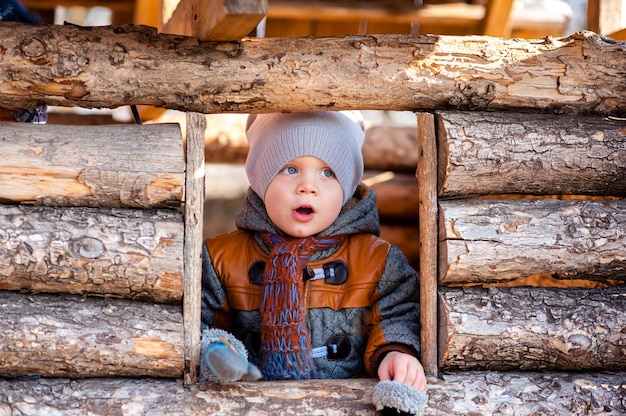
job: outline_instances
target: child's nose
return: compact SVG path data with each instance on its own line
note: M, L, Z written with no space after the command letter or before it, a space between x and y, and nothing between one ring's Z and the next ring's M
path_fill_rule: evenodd
M316 194L317 192L317 187L313 179L303 178L298 187L298 193L303 194Z

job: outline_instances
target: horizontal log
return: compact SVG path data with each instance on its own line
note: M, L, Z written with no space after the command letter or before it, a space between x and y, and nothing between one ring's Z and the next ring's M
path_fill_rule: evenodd
M22 123L3 123L0 127L0 152L4 157L0 159L0 201L18 203L65 206L124 207L148 208L180 205L183 198L185 167L183 144L180 127L174 124L158 125L113 125L89 126L37 125Z
M439 279L441 284L464 283L485 283L509 281L541 273L546 273L560 279L626 280L626 242L622 231L626 226L626 200L570 200L536 199L502 200L486 199L440 201L439 252Z
M79 27L46 25L32 26L4 21L0 28L0 74L5 74L0 83L0 107L26 108L45 103L59 106L106 107L141 104L202 113L295 111L317 109L429 110L434 109L523 109L538 111L614 114L626 113L626 86L622 81L622 68L626 67L626 44L585 31L563 39L548 38L543 41L472 36L466 37L422 35L360 35L332 38L250 38L235 42L202 42L195 38L157 33L155 29L136 26Z
M93 294L122 297L161 302L180 302L182 298L183 270L183 218L179 212L172 210L144 210L92 208L64 208L0 205L0 289L79 294Z
M101 377L121 376L136 377L183 377L183 331L181 306L175 305L154 304L123 299L81 298L76 296L43 294L26 295L0 290L0 314L3 318L3 323L0 327L0 376Z
M485 195L489 194L584 195L603 195L626 196L626 183L624 169L626 165L626 120L592 117L540 114L468 112L441 112L436 116L439 156L439 195L443 197L474 194Z
M574 370L578 371L597 370L626 371L626 352L624 348L624 333L626 329L626 286L604 289L495 288L447 288L439 290L440 319L439 332L439 365L444 370Z
M252 414L262 416L282 414L307 415L377 415L371 401L375 379L328 380L275 382L240 382L221 385L196 384L185 386L177 380L151 379L108 379L66 379L0 380L0 408L8 414L38 415L61 414L69 416L81 416L87 413L110 415L137 413L161 416L185 414L240 415ZM427 416L519 414L585 416L590 415L616 415L626 413L624 373L543 373L521 372L458 372L440 374L439 378L429 378L428 394L429 400L422 414Z

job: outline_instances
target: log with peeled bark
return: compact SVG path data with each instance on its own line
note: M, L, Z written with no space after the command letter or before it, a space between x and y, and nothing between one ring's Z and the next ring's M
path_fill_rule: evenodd
M202 113L361 109L386 110L476 109L522 109L534 111L616 114L626 113L626 85L622 81L626 58L626 44L585 31L563 39L527 40L473 36L467 37L420 35L360 35L332 38L250 38L235 42L201 42L196 38L156 33L156 29L134 26L83 27L50 25L31 26L4 21L0 28L0 74L11 74L0 78L0 106L8 108L30 108L42 103L70 107L112 107L141 104Z
M0 205L0 289L99 295L122 297L161 302L180 302L182 298L183 272L183 215L173 210L145 210L93 208L65 208Z
M466 283L491 283L509 281L541 273L546 273L560 279L626 280L626 241L623 234L626 224L626 200L569 200L535 199L503 200L487 199L466 199L460 200L439 201L439 280L441 284Z
M626 328L626 285L603 289L519 288L443 288L439 290L439 365L444 370L573 370L579 371L595 370L626 371L626 352L623 345Z
M469 112L441 112L436 115L439 159L439 195L443 197L476 194L594 195L626 196L626 182L623 177L626 164L626 121L601 117L592 117L540 114Z
M0 327L0 375L7 377L21 376L82 377L183 377L183 338L182 309L180 305L153 304L125 299L112 299L66 295L41 294L27 295L0 290L0 315L3 321Z
M302 415L350 415L373 416L377 414L372 403L372 391L376 381L372 379L327 380L276 382L240 382L221 385L197 384L186 386L175 380L153 379L91 379L75 380L74 379L0 380L0 412L9 415L41 415L62 414L68 416L81 416L87 413L105 415L139 414L159 416L180 415L250 415L267 416L283 414ZM623 373L543 373L521 372L459 372L440 374L440 378L430 378L427 392L429 399L422 415L426 416L527 414L531 415L606 416L626 413L626 389Z
M56 125L36 125L24 123L2 123L0 127L0 179L0 201L16 203L62 206L123 207L151 208L180 205L183 196L185 167L181 129L177 124L133 125L70 126Z

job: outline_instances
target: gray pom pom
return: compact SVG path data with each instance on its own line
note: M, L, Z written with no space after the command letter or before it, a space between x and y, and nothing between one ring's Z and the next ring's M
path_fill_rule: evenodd
M373 392L373 402L377 410L382 410L385 408L392 408L398 411L412 415L419 415L423 410L428 400L428 396L409 385L404 383L388 380L377 382Z

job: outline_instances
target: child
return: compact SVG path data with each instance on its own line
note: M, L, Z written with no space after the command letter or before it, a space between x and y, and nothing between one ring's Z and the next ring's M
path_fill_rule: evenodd
M245 169L251 186L237 221L237 230L205 241L202 287L203 364L222 380L247 378L238 372L234 377L219 375L229 363L214 360L217 351L227 351L234 342L238 351L245 345L244 357L259 368L266 380L325 378L347 378L369 374L383 380L398 381L424 392L427 382L419 359L419 278L398 248L379 238L380 229L374 191L362 183L363 167L361 148L365 136L362 120L353 112L309 112L305 113L250 115L246 130L250 148ZM207 328L218 328L227 332L220 331L209 342ZM217 350L207 346L220 345Z

